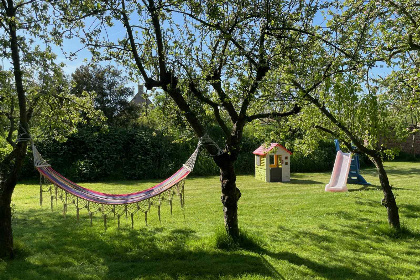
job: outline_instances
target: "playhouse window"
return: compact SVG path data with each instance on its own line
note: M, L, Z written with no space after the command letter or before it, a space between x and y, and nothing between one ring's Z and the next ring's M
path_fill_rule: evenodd
M275 168L279 166L279 156L281 161L281 156L275 155L269 155L269 163L271 168Z
M261 157L257 155L255 158L256 158L256 165L259 166L261 165Z

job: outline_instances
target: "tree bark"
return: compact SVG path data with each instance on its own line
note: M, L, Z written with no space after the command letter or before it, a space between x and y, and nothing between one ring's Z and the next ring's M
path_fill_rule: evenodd
M382 200L382 205L386 207L388 216L388 222L392 227L396 229L400 229L400 222L397 204L396 203L395 197L392 191L392 187L389 183L388 177L383 165L382 159L379 157L373 157L372 159L378 171L380 183L383 191L384 197Z
M12 221L11 202L12 196L18 179L18 175L22 167L24 159L26 155L27 143L25 142L19 142L16 147L12 152L0 165L0 258L14 258L13 243Z
M11 198L17 182L18 175L22 167L23 162L26 155L27 143L22 139L24 141L18 141L12 152L0 163L0 258L14 258L12 229L11 218ZM8 31L15 84L19 107L19 118L18 139L21 137L27 139L29 138L29 129L28 122L31 116L28 115L26 104L26 96L23 84L23 77L20 63L21 63L19 50L16 21L16 7L13 0L10 0L1 2L8 18Z
M238 202L241 196L241 192L236 186L236 174L234 168L234 161L229 154L225 152L221 155L215 157L214 159L216 163L220 168L221 196L221 201L223 205L224 219L224 225L227 233L236 241L239 237L239 233L238 216L237 212L238 208Z
M11 196L7 195L3 193L0 197L0 259L10 258L11 260L14 256L13 243L13 239L11 219L12 215L11 208ZM0 190L4 190L8 188L6 185L6 181L0 182Z

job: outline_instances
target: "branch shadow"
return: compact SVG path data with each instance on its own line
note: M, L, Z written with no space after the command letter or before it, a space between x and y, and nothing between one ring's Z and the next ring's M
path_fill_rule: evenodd
M264 259L257 255L251 255L243 251L227 251L205 248L188 247L186 243L200 239L192 229L184 228L169 230L157 227L144 227L134 230L127 228L104 231L98 230L100 226L100 218L95 221L99 224L92 228L81 226L70 226L70 221L58 217L56 213L46 213L42 210L29 210L20 214L15 226L15 238L20 245L21 249L17 250L17 258L12 261L8 261L6 266L6 279L115 279L195 279L199 278L210 279L218 279L222 276L227 277L240 277L244 275L254 275L258 278L272 277L281 279L281 275Z
M381 190L381 188L379 186L375 185L363 185L351 184L347 184L349 193L350 192L363 191L374 191ZM357 186L362 186L358 188L354 188Z
M307 184L306 185L312 184L310 185L317 184L324 184L324 182L317 181L311 180L298 179L292 178L290 182L286 182L289 184L296 185L305 184L303 185Z

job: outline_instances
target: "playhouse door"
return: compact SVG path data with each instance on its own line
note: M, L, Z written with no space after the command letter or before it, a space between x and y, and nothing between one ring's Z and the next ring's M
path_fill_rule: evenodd
M271 168L270 171L270 182L282 182L282 168Z

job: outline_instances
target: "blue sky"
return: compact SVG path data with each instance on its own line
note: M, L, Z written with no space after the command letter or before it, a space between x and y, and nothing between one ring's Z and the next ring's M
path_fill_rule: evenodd
M87 63L91 60L91 55L88 49L84 48L77 37L72 39L64 39L63 46L62 48L55 46L51 46L53 50L57 56L57 62L62 63L65 65L63 69L66 74L69 75L75 71L79 67ZM106 32L110 39L115 39L121 37L125 35L125 30L120 22L114 22L115 24L113 27L107 28ZM378 64L378 67L372 69L371 73L376 76L388 74L391 70L384 64ZM10 69L11 65L9 61L3 59L0 64L4 69ZM137 92L137 82L130 82L126 85L133 88L135 93ZM104 65L112 63L116 67L124 71L123 67L113 62L106 61ZM75 56L70 59L63 53L63 50L68 54L75 52L77 56ZM317 23L325 22L320 14L317 18L320 22Z

